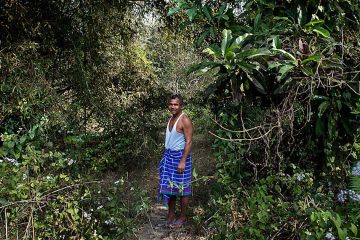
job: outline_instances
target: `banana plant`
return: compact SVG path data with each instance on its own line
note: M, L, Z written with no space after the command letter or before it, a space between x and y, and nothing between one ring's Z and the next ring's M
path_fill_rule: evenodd
M266 90L260 79L256 78L254 73L259 73L261 65L259 59L271 55L271 53L268 49L262 48L250 48L251 46L248 41L252 34L246 33L240 36L232 37L232 30L224 29L222 33L223 38L221 44L222 45L214 44L202 51L213 57L214 61L207 61L194 65L189 69L188 73L197 71L206 72L215 68L224 68L228 74L231 85L232 86L233 96L239 96L239 92L249 85L246 81L250 81L253 85L260 93L265 94ZM261 74L257 74L256 76L261 76Z

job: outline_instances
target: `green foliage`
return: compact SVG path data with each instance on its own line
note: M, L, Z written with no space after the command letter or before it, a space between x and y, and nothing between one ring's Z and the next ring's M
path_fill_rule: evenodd
M341 215L335 212L327 210L326 211L320 210L315 211L311 213L310 218L310 224L311 228L306 230L302 236L302 238L307 239L322 239L328 235L337 236L339 239L344 240L353 237L355 238L358 237L358 224L360 220L358 208L355 211L349 215L344 215L344 213Z
M210 69L215 69L217 78L206 90L208 100L212 104L219 127L213 134L217 137L214 147L216 157L218 186L214 188L214 200L209 202L208 215L202 219L210 219L208 235L215 239L323 239L326 233L333 234L341 239L357 237L358 215L358 201L350 199L351 195L346 188L351 163L357 160L357 132L359 125L356 117L352 115L359 98L357 69L360 55L357 49L359 30L356 26L359 22L359 4L355 1L243 1L240 7L235 0L224 3L217 1L196 1L173 1L174 8L181 4L186 10L192 9L188 19L198 37L197 44L207 55L207 59L191 67L189 71L205 72ZM349 201L334 202L334 195L348 193ZM185 11L175 8L172 13ZM195 217L199 221L203 215ZM351 177L353 183L358 181Z
M332 194L320 185L317 185L314 176L311 172L304 172L300 169L294 169L295 173L291 175L283 173L279 173L275 176L270 176L259 180L249 188L233 187L231 193L223 190L221 196L217 190L211 201L209 201L207 209L204 210L206 214L201 211L195 212L195 218L200 223L204 220L209 219L207 237L213 239L264 239L273 238L288 239L298 236L302 239L324 239L326 233L332 233L341 239L358 236L357 227L360 220L358 211L359 203L355 201L343 206L338 206L334 209ZM232 187L225 183L220 183L225 187Z
M43 151L38 149L40 135L46 122L44 120L27 132L12 134L3 133L2 138L3 144L0 148L0 205L1 217L6 228L0 228L0 236L12 239L20 236L26 238L82 238L91 239L124 238L131 236L135 225L142 215L148 213L149 199L144 192L136 189L128 183L126 178L122 178L114 182L89 180L79 175L73 176L72 172L81 163L57 151Z
M184 112L189 116L193 123L194 129L196 133L197 134L206 133L206 134L215 127L214 124L215 124L213 120L214 116L210 110L209 109L202 106L192 105L189 104L184 107Z
M350 144L346 147L349 147L349 154L356 162L351 169L350 184L351 189L355 191L358 194L360 194L360 162L358 161L360 156L359 157L360 151L360 126L357 130L357 132L354 143L351 146ZM360 115L360 103L359 101L356 103L356 107L353 112L354 113L357 119Z

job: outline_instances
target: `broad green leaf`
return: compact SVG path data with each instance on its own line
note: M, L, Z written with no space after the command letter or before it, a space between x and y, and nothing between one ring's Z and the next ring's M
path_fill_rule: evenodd
M197 9L192 8L188 10L187 9L186 13L188 16L190 21L193 21L197 14Z
M213 21L212 10L209 6L205 5L202 10L203 10L203 11L205 15L209 21Z
M235 53L232 51L228 49L225 54L225 59L229 61L230 60L234 59L235 57Z
M24 135L20 138L20 144L22 144L26 141L27 137L28 136Z
M289 16L295 19L295 18L297 19L297 23L299 26L303 26L305 25L307 20L307 16L308 12L307 11L307 7L302 4L299 4L297 8L297 16L289 14L291 15Z
M200 47L202 43L203 43L205 39L210 33L210 32L211 31L207 30L203 32L197 40L196 42L196 46L199 47Z
M306 24L305 23L305 27L315 26L318 25L322 25L324 22L324 20L314 20L316 21L312 21Z
M192 174L195 180L196 179L197 179L198 174L197 173L194 167L193 172L193 174Z
M227 3L223 3L219 9L219 14L223 14L227 6Z
M256 66L252 64L248 63L244 61L239 61L241 62L237 62L237 64L240 68L241 69L246 73L251 73L255 68L256 70Z
M34 139L35 135L35 131L31 130L30 132L29 130L29 135L30 139Z
M221 49L220 47L215 44L213 44L211 45L203 51L203 52L207 53L211 55L215 55L215 56L220 58L222 56Z
M211 62L204 62L197 64L193 65L188 69L187 74L189 74L196 71L200 71L204 72L219 66L221 65L220 63L209 61Z
M6 205L8 202L6 199L0 198L0 205Z
M323 123L322 119L318 118L316 122L315 131L316 136L319 137L323 135L325 130L324 125L324 121Z
M224 29L222 33L223 34L223 38L222 42L221 47L222 56L225 56L226 50L227 48L230 44L231 38L232 40L231 30Z
M314 212L312 212L310 216L310 221L312 222L316 221L316 216Z
M356 226L352 223L351 224L351 228L350 228L352 232L353 232L356 237L358 233L358 230Z
M298 25L300 25L301 27L304 18L303 13L303 11L301 5L298 5L297 8L297 21Z
M278 17L276 16L272 19L277 20L283 20L291 22L291 20L287 17Z
M237 37L233 43L232 42L232 46L237 45L235 46L240 46L247 37L253 35L250 33L246 33L242 35Z
M313 32L316 32L317 34L322 36L326 38L330 38L330 32L322 27L320 26L316 26L313 30Z
M215 38L215 28L214 27L210 27L209 30L211 37Z
M321 118L325 111L326 111L330 104L328 101L325 101L323 102L319 105L318 110L319 110L318 117Z
M339 227L338 229L337 227L339 238L342 240L346 240L347 236L347 230L345 228L343 229Z
M251 59L262 56L267 56L271 55L271 52L267 49L256 49L255 52L254 52L250 55L246 57L249 59Z
M260 56L266 56L271 55L271 52L269 50L265 49L249 49L244 51L243 51L237 54L237 58L250 58L248 59L254 58Z
M193 23L189 20L186 20L180 24L179 25L179 29L182 30L186 28L187 26L192 24Z
M227 48L227 52L232 51L233 51L240 48L239 46L231 46Z
M249 75L251 74L246 73L247 76L253 84L258 91L263 94L266 94L266 92L264 88L260 82L256 79L251 76Z
M350 136L352 135L352 131L350 125L351 127L350 121L349 123L349 119L345 118L340 118L340 120L344 129L345 129L346 133Z
M283 65L279 62L269 62L268 65L268 69L276 68L280 66L281 66Z
M320 53L316 53L311 56L307 58L302 61L302 64L306 64L308 62L312 61L316 62L320 62L321 57Z
M280 80L284 79L290 70L294 68L294 65L282 65L284 66L280 67L279 71L280 75L279 80Z
M279 53L280 53L286 56L292 60L293 60L293 63L297 66L298 64L297 59L291 54L282 49L272 49L272 51Z
M314 76L315 73L314 72L312 67L304 66L306 67L302 68L302 72L307 76Z
M342 104L341 100L336 100L336 104L339 111L341 111L342 108Z
M272 44L274 49L281 49L281 43L280 39L278 35L272 37L273 39L273 40Z
M254 29L258 29L260 25L261 17L261 13L260 13L256 15L254 22Z
M229 16L228 16L224 14L220 14L216 16L216 18L221 19L229 20Z
M182 9L182 7L177 7L170 9L168 13L167 12L167 16L170 16Z

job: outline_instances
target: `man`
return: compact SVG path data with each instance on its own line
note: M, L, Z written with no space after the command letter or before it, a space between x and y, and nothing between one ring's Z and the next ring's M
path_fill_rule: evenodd
M186 213L189 201L189 197L192 193L191 180L192 157L191 152L193 129L191 120L182 111L182 99L180 95L172 95L168 101L168 110L172 113L172 117L167 124L165 144L165 152L159 166L160 178L160 194L168 199L168 211L167 222L170 227L181 227L186 221ZM176 201L177 197L180 197L180 216L176 220L175 211Z

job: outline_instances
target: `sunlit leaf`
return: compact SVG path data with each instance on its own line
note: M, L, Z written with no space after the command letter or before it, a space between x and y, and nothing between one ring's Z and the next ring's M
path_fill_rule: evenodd
M221 43L221 48L222 56L225 56L226 50L227 48L230 44L231 38L232 40L231 30L224 29L222 33L223 37L222 44Z
M317 26L312 30L315 32L319 35L320 35L326 38L330 38L330 32L322 27L321 26Z
M291 20L287 17L280 17L276 16L272 19L277 20L282 20L291 22Z
M220 57L222 56L221 52L221 48L215 44L213 44L211 45L203 51L203 52L207 53L211 55L216 55L214 56Z
M197 9L192 8L192 9L187 10L186 13L188 16L190 21L193 21L194 19L197 15Z
M197 180L198 175L195 168L193 170L193 174L192 174L195 180L196 178Z
M324 22L324 20L314 20L316 21L312 21L306 24L305 23L305 27L308 27L318 25L322 25Z
M312 61L316 62L320 62L321 57L320 53L315 53L315 54L307 58L302 61L302 64L306 64L308 62Z
M167 12L167 16L170 16L182 9L181 7L177 7L170 9L168 13Z
M233 51L229 50L228 50L225 55L225 59L227 60L231 60L234 59L235 55L235 53Z
M284 66L280 67L279 71L280 75L279 80L281 80L285 78L286 76L290 71L292 69L296 66L293 65L282 65Z
M219 9L219 13L222 14L223 14L227 6L227 3L223 3Z
M220 63L210 61L208 62L204 62L197 64L193 65L188 69L187 74L189 74L196 71L200 71L205 72L221 65Z
M243 51L237 54L237 58L250 58L248 59L254 58L260 56L272 55L271 54L271 52L269 50L265 49L249 49L244 51Z
M273 39L273 40L272 44L274 49L281 49L281 43L280 39L278 35L272 37Z
M240 46L247 37L253 35L250 33L246 33L236 38L234 42L233 41L232 46L237 45L235 46Z
M272 51L279 53L286 56L291 59L296 66L298 65L297 59L291 54L282 49L272 49Z

